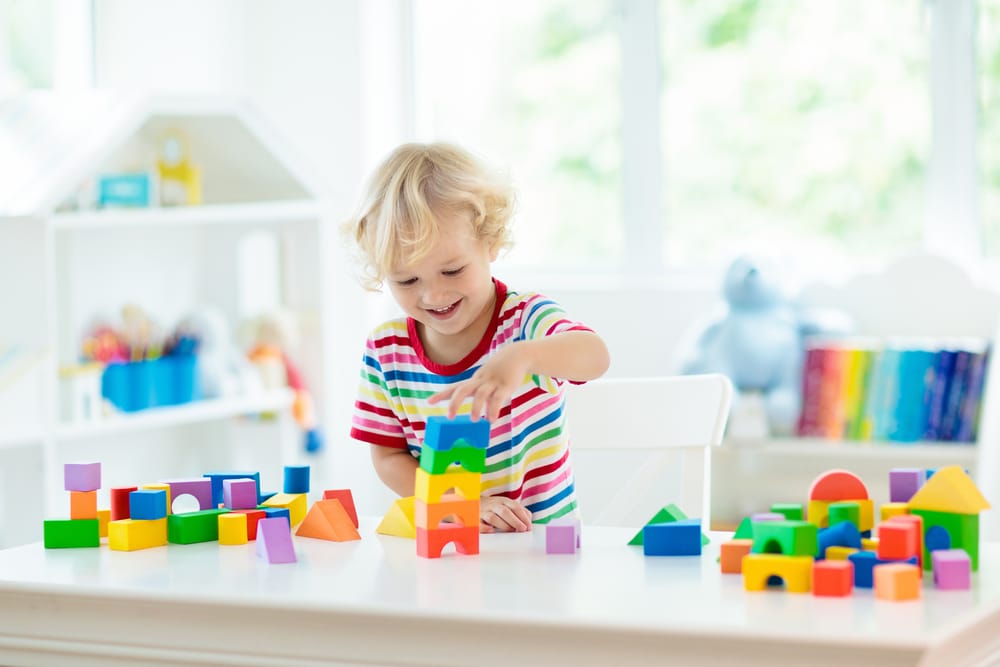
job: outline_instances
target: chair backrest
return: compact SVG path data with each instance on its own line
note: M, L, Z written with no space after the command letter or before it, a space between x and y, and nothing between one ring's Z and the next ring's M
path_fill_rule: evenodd
M705 529L710 528L711 482L711 447L722 443L733 394L731 382L722 374L599 380L568 388L566 404L570 443L581 515L586 524L641 527L662 507L674 503L692 518L700 518ZM604 452L604 458L591 457L588 450Z

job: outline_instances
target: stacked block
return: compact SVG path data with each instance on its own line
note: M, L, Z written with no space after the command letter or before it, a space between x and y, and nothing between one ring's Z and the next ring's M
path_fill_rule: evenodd
M70 520L44 520L43 525L43 543L45 548L67 548L100 547L101 528L97 507L97 492L101 484L101 465L98 461L91 463L70 463L64 465L64 489L70 493Z
M787 592L808 592L812 590L812 576L813 566L819 546L816 526L808 521L766 520L753 523L753 537L751 551L742 561L742 572L744 579L744 588L749 591L762 591L777 578L784 582Z
M479 501L481 490L481 474L485 470L486 450L489 444L490 424L484 420L472 421L470 416L460 416L451 420L441 417L430 417L427 422L419 467L416 472L414 511L415 536L418 556L429 558L439 558L445 545L454 543L459 553L473 555L479 552ZM446 517L455 517L455 523L441 523ZM453 489L458 495L445 494Z
M306 517L307 511L307 498L306 494L295 494L277 493L262 503L261 508L280 509L287 510L289 520L291 526L297 526Z
M644 546L644 532L645 526L668 523L686 520L689 518L677 505L671 503L665 506L656 512L633 537L628 543L630 546ZM708 537L702 533L701 536L701 544L703 546L709 543ZM781 518L779 514L775 516Z
M167 490L162 488L152 489L141 488L129 494L129 513L131 518L110 521L108 527L108 545L112 550L131 551L167 545L168 541L168 531Z

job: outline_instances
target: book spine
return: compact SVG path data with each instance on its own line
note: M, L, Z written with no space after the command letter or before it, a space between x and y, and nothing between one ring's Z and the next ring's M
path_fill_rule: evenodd
M824 358L828 351L821 347L811 347L807 349L803 364L802 385L802 398L800 415L797 427L798 435L806 437L822 436L820 425L820 403L822 388Z
M971 352L964 350L958 350L955 357L955 361L952 371L952 377L949 383L948 392L942 417L940 431L940 439L946 441L953 441L958 433L961 407L966 391Z
M977 433L978 425L978 416L985 383L986 371L988 367L989 356L988 352L975 353L970 361L969 376L960 412L959 427L954 441L966 443L974 441Z
M939 440L941 436L941 428L948 392L948 387L952 375L956 354L955 350L939 350L935 356L934 374L927 405L927 422L922 439L931 441Z

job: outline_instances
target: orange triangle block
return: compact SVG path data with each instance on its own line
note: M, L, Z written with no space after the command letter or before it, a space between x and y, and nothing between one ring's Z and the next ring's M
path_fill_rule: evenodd
M976 514L990 508L990 504L982 494L971 479L959 465L940 468L933 475L907 502L911 509L968 514Z
M310 509L305 518L296 531L297 536L340 542L344 541L361 540L360 535L354 525L352 519L339 500L333 499L316 501Z
M414 518L415 508L415 495L396 500L376 529L376 533L413 539L417 538Z

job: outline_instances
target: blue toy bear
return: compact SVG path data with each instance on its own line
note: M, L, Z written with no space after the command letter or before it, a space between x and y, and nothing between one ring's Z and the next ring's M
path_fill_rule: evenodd
M793 434L799 415L801 400L801 376L805 337L818 334L845 335L850 328L847 317L837 313L809 312L799 308L788 299L772 266L761 258L742 256L731 264L725 276L723 293L728 306L724 315L697 333L696 341L681 365L681 372L687 374L718 372L727 375L739 392L761 392L771 433L781 435Z

